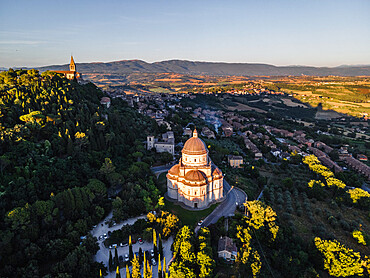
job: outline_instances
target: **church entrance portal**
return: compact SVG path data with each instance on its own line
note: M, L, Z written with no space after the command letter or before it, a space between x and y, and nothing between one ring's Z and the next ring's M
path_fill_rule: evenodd
M194 203L194 208L198 208L198 204L196 203Z

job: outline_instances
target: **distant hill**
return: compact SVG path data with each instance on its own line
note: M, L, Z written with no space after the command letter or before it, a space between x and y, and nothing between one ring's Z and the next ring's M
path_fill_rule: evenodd
M277 66L266 64L242 63L205 62L179 60L172 60L150 63L140 60L124 60L104 63L81 63L77 64L78 71L82 73L117 74L128 74L137 72L148 73L162 73L166 72L174 73L198 75L232 75L255 76L285 76L290 75L297 76L301 75L318 76L326 76L330 75L341 76L370 76L370 66L357 66L321 67L299 66ZM42 71L49 70L68 70L68 64L64 65L55 65L42 67L38 68Z

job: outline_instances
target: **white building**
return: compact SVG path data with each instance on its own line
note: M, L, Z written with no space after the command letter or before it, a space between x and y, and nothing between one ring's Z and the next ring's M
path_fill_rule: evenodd
M154 136L147 136L147 149L150 150L153 148L155 148L157 152L168 152L174 155L175 145L174 133L171 131L165 132L167 133L162 134L162 139L160 142L159 140L154 138Z
M187 140L182 151L182 158L180 158L179 163L173 166L169 171L167 175L167 193L169 198L179 201L192 208L205 208L211 203L223 199L223 175L221 171L211 160L208 155L208 150L204 142L199 138L196 130L194 130L193 137Z

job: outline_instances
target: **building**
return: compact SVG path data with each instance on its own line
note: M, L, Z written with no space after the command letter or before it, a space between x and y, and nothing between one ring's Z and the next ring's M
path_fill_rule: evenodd
M150 150L154 148L155 148L157 152L168 152L174 155L175 145L174 133L171 131L165 132L167 133L162 134L162 139L160 140L154 138L154 136L147 136L147 149Z
M235 168L237 168L235 167L240 168L243 163L244 165L243 161L243 157L241 156L229 155L228 158L228 162L230 166Z
M55 71L53 72L64 74L64 75L67 79L71 80L78 79L76 80L82 79L82 74L78 72L77 72L75 63L72 55L71 57L71 61L69 66L70 70L68 71Z
M220 237L218 244L218 256L219 258L223 258L226 260L235 260L237 256L237 247L235 242L230 238L226 236L222 237Z
M201 131L202 136L207 137L209 139L215 139L215 135L213 131L212 131L207 127L203 127L202 132Z
M190 128L187 127L183 129L183 135L191 137L189 136L192 136L192 132Z
M177 164L170 169L167 175L167 195L168 197L184 204L189 207L202 209L207 207L212 203L223 199L223 176L222 172L211 160L208 155L208 150L204 142L199 138L196 129L195 129L191 138L186 141L182 150L182 156Z
M110 106L111 105L111 101L109 97L102 97L100 103L108 109Z

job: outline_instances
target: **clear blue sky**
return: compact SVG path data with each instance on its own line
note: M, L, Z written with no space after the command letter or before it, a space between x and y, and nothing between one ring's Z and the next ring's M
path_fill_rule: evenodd
M299 65L332 66L347 64L370 64L370 0L347 0L301 0L288 1L284 0L239 0L220 1L214 0L166 0L96 1L22 0L12 1L0 0L0 67L23 66L36 66L68 63L72 52L76 62L101 62L131 59L141 59L149 62L172 59L210 61L268 63L278 65Z

